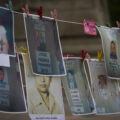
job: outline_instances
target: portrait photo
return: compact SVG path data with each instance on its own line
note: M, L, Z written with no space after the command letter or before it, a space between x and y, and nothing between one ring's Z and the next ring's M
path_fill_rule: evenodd
M44 114L45 115L44 118L47 115L64 115L63 99L62 94L61 82L60 78L56 77L41 76L35 75L32 74L32 71L29 58L28 55L21 55L23 56L25 72L26 86L27 100L28 104L28 108L29 114L37 114L39 116Z
M120 54L119 55L120 47L120 36L119 32L120 34L120 29L116 27L112 27L112 28L104 26L100 26L98 27L97 25L97 28L99 32L101 37L103 50L105 62L105 64L107 75L110 79L120 79Z
M111 41L110 46L110 58L113 59L117 59L116 48L116 42L115 41Z
M73 69L71 70L67 70L67 80L69 85L69 89L70 88L72 89L77 88L76 80L74 70Z
M0 113L3 112L8 112L13 114L14 113L21 113L21 112L23 113L27 111L26 108L25 98L23 89L23 85L21 79L22 81L21 77L21 73L19 77L18 75L18 72L20 72L19 62L16 61L16 57L11 57L10 59L10 63L11 67L7 68L9 67L0 67Z
M50 18L43 17L43 20L41 20L40 21L39 16L35 15L30 15L30 17L24 14L24 20L26 31L27 44L30 55L29 57L30 57L32 68L33 74L39 75L56 76L63 76L66 74L65 67L63 59L62 51L60 42L57 23L52 19Z
M120 113L120 92L118 81L120 80L112 79L111 79L107 77L107 73L105 67L105 62L103 61L100 62L96 59L90 59L92 60L88 61L89 74L90 74L91 85L92 91L96 106L95 105L96 109L97 114L96 112L96 114L101 115L113 114L117 114Z
M99 89L107 89L107 76L105 75L98 75L98 80L99 78L98 83Z
M15 56L14 49L14 20L13 13L8 10L9 9L1 8L0 6L0 54L9 54L7 55Z
M93 98L88 81L83 62L79 57L75 57L77 58L64 58L66 68L67 72L67 75L63 77L62 76L62 81L65 92L69 105L71 112L74 115L83 115L94 114L95 112L95 105L93 99Z

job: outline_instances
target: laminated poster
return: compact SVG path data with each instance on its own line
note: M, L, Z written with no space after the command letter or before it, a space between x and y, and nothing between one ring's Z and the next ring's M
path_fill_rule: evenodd
M15 116L15 114L18 114L27 113L26 106L25 98L23 90L23 84L22 84L20 71L19 62L17 58L15 57L11 57L10 59L10 63L11 67L10 68L6 67L0 67L0 119L9 119L9 116Z
M71 111L73 115L85 115L94 114L95 112L95 107L93 97L91 93L90 87L89 84L84 67L82 60L79 58L68 58L64 59L65 61L65 65L67 70L67 74L66 77L62 77L62 81L65 91L66 95Z
M113 28L115 27L111 28L102 26L98 27L97 27L100 34L102 40L102 44L104 53L105 64L107 72L108 77L113 79L116 78L114 79L119 79L120 81L119 77L120 79L120 51L119 53L120 49L120 28Z
M60 77L56 77L42 76L34 75L32 74L32 70L30 62L29 56L25 54L22 54L23 58L25 71L26 87L27 98L28 110L29 115L32 120L65 120L64 111L63 99L62 94L61 80Z
M8 55L13 56L15 57L14 48L14 16L12 12L9 11L11 10L4 8L0 7L0 54L4 54Z
M113 114L120 113L120 81L118 80L107 78L106 70L105 69L105 65L104 61L100 62L96 59L92 59L89 61L88 62L89 69L91 81L92 92L96 103L96 106L97 114Z
M24 16L24 20L26 32L27 43L29 51L31 64L32 64L32 71L35 75L36 74L51 76L51 75L54 76L58 75L59 76L64 76L66 73L63 59L60 42L59 38L58 27L57 29L57 24L54 19L45 17L43 17L42 21L37 15L33 15L27 16L25 13Z

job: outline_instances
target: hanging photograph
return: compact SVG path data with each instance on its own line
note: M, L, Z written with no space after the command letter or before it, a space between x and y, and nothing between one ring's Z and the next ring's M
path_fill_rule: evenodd
M0 7L0 54L5 54L13 56L15 56L14 51L14 20L13 13L8 9Z
M35 15L32 15L28 16L24 14L24 20L26 32L27 43L29 51L30 58L32 66L32 70L34 74L46 75L51 76L51 75L54 76L58 75L61 76L65 75L65 68L62 54L61 47L60 43L58 30L56 21L55 20L51 18L43 17L43 19L40 19L39 16Z
M19 62L16 57L11 57L10 60L11 67L10 68L6 67L0 67L0 118L2 113L7 114L7 113L14 114L23 113L27 112L26 107L25 98L23 90L23 86L22 84L20 70L19 66Z
M91 92L88 80L86 74L84 66L82 60L79 58L66 58L65 60L64 58L66 69L67 69L67 73L66 77L62 77L62 81L65 91L66 95L71 111L72 114L75 115L84 115L93 114L95 113L95 109L93 97L91 93Z
M44 119L45 120L53 120L51 119L58 120L65 120L64 111L63 99L62 92L61 81L60 77L56 77L42 76L33 75L31 66L29 56L25 54L22 54L24 63L25 74L26 84L27 101L28 107L28 112L30 116L31 119L38 120Z
M107 78L107 76L105 68L105 64L102 60L102 62L99 62L99 61L95 59L91 59L88 63L89 70L91 81L92 92L96 103L96 108L97 114L115 114L120 113L120 82L119 80L115 80L113 79Z
M97 27L101 37L102 41L102 43L104 54L105 63L108 77L112 79L119 79L120 77L120 53L119 55L120 47L120 28L113 28L101 26L99 27Z

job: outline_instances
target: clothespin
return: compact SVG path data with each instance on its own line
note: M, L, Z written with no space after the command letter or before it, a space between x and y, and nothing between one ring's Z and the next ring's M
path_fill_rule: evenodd
M84 31L86 34L93 35L97 35L96 29L96 25L95 21L91 21L84 19L83 23L84 25Z
M97 55L98 61L101 62L102 61L103 51L101 49L100 53L98 50Z
M27 53L28 55L28 50L26 49L22 46L20 47L23 53Z
M120 22L118 21L116 21L117 27L120 28Z
M82 48L81 53L82 60L83 62L88 52L83 50Z
M9 0L8 4L5 4L5 5L12 13L13 8L12 10L12 2L13 1Z
M22 8L23 12L27 14L29 17L30 14L28 4L27 5L26 3L25 8Z
M52 19L53 17L56 22L57 17L57 13L55 8L54 10L50 12Z
M106 27L108 27L112 28L112 26L108 23L106 22L104 23Z
M36 8L36 11L37 13L40 17L41 20L43 18L42 14L42 11L43 9L41 5L40 8Z

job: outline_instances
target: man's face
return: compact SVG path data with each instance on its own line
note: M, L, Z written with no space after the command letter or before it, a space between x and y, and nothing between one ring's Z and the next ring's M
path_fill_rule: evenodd
M41 92L45 93L46 91L47 93L51 82L51 78L49 77L40 77L40 79L36 79L36 82L35 80L37 87L37 89Z
M115 44L112 43L111 46L111 52L114 56L116 53L116 51Z
M0 82L4 80L4 73L1 69L0 72Z

